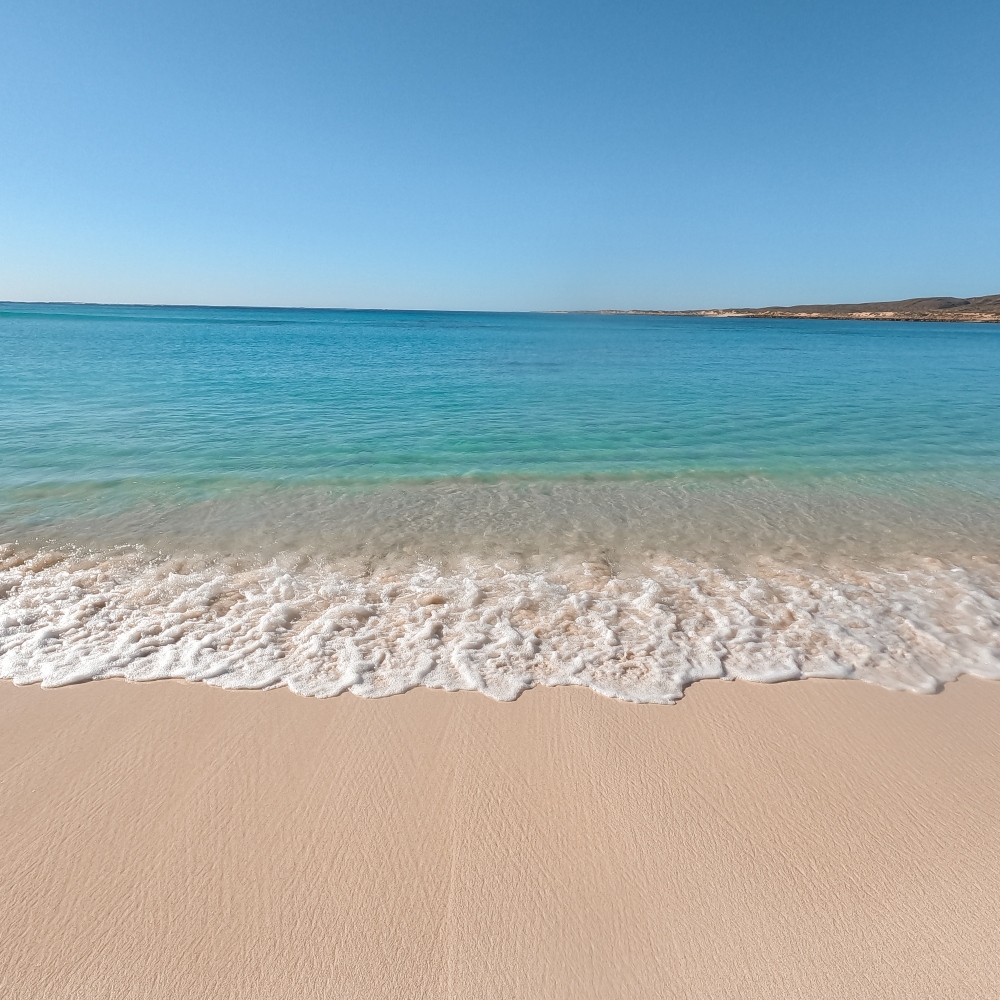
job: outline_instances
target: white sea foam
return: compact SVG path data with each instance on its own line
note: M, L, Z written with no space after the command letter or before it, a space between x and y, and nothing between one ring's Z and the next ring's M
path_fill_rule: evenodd
M606 565L554 563L544 571L515 570L481 560L467 560L458 570L427 565L362 572L357 566L291 556L261 565L242 565L232 560L165 557L132 550L107 553L32 551L0 546L0 675L20 684L63 685L96 678L184 678L232 689L286 686L298 694L325 697L348 691L367 698L393 694L418 686L479 691L505 701L536 685L584 685L606 695L637 702L674 702L693 680L722 677L768 682L804 677L855 677L890 688L930 693L962 673L1000 679L1000 569L953 567L927 560L907 570L811 569L768 562L755 576L684 561L654 562L642 573L615 576Z

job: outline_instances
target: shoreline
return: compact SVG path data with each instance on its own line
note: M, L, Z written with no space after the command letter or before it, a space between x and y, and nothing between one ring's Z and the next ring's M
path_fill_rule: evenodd
M740 309L682 310L612 310L582 311L580 315L692 317L731 319L799 319L905 322L960 323L1000 323L1000 313L960 313L956 314L875 312L797 311L790 309L779 308L775 309Z
M628 702L673 702L698 680L729 677L770 683L801 677L856 678L894 689L933 690L965 673L1000 680L995 624L1000 618L1000 567L994 562L960 564L924 558L906 567L866 569L850 562L804 569L795 562L767 559L756 571L726 570L705 561L652 562L640 572L628 572L609 561L558 560L547 566L467 558L449 567L421 562L399 565L323 560L297 551L255 562L178 553L21 551L1 549L0 678L55 687L117 676L135 681L180 678L226 688L260 689L287 686L294 694L330 697L346 691L376 699L418 687L474 691L505 702L534 687L582 686Z
M952 322L975 323L1000 323L1000 294L966 298L936 296L877 302L780 306L748 308L685 310L605 310L601 314L680 316L692 316L720 318L815 319L877 321Z
M269 997L755 997L990 997L1000 973L993 932L1000 914L1000 869L994 847L1000 827L1000 684L963 678L932 699L819 679L792 685L700 683L675 707L626 704L574 689L535 690L506 705L471 694L418 690L390 699L301 699L284 692L230 692L181 682L134 685L116 680L51 690L0 683L0 822L4 839L1 981L18 996Z
M942 314L928 313L865 312L801 311L775 309L763 309L759 310L707 310L663 313L658 315L694 316L724 318L848 320L858 321L914 322L959 323L1000 323L1000 313L990 314L968 313L948 313Z

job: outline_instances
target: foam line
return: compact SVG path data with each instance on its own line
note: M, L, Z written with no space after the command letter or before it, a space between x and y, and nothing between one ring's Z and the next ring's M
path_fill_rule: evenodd
M802 677L853 677L894 689L931 692L963 673L1000 679L1000 568L974 570L924 560L905 570L804 568L771 562L763 575L735 575L713 566L678 560L655 560L643 575L615 576L599 565L554 563L546 572L518 571L471 558L458 570L427 565L362 573L345 564L291 556L251 567L224 560L169 557L143 552L29 551L12 545L0 547L0 675L19 684L65 685L98 678L182 678L228 688L286 687L298 694L325 698L345 692L376 698L422 686L476 691L507 701L535 685L584 685L607 696L638 702L674 703L690 683L705 678L732 678L769 683Z

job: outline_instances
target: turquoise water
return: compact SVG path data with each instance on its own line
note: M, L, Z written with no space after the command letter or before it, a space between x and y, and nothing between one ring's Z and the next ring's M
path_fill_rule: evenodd
M699 677L857 677L891 687L928 691L964 672L1000 678L1000 327L970 325L576 315L417 313L6 304L0 312L0 676L56 684L94 677L179 677L236 687L287 686L303 694L389 694L418 685L475 689L506 699L535 684L578 684L633 701L671 701Z
M82 488L116 486L125 491L220 488L250 482L277 484L456 477L655 476L685 474L790 476L916 473L976 479L987 486L1000 478L1000 329L986 325L730 320L662 317L8 305L0 308L0 395L2 407L0 493L6 504L23 489L54 497Z

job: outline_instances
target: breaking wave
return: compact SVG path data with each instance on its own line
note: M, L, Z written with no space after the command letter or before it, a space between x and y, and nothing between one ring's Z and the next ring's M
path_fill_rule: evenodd
M156 554L141 548L96 551L0 546L0 675L20 684L55 686L108 677L140 681L178 677L228 688L288 688L297 694L327 698L348 691L366 698L395 694L417 686L481 692L506 701L537 685L582 685L609 696L636 702L672 703L696 680L715 677L771 682L803 677L856 678L889 688L929 693L963 673L1000 679L1000 565L957 566L927 558L901 568L811 567L764 559L753 572L722 569L710 562L649 558L640 570L623 572L605 563L558 559L532 568L481 558L382 567L288 552L267 561Z

